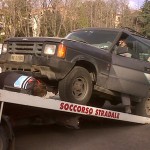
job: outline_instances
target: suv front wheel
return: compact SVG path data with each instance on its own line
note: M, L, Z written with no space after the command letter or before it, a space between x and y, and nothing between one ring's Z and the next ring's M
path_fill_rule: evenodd
M84 68L79 66L75 66L72 71L63 79L59 82L59 93L61 100L70 102L79 104L86 105L90 99L92 93L93 87L92 81L89 71Z

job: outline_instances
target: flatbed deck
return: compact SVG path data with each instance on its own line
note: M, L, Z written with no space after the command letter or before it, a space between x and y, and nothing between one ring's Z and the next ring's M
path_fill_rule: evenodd
M82 115L86 115L104 118L118 120L136 123L143 124L149 124L150 122L150 118L129 114L111 110L93 107L66 102L60 100L41 98L42 97L33 96L25 94L7 91L5 90L0 90L0 100L1 104L0 111L0 121L2 116L3 111L3 107L5 103L20 104L18 105L30 106L40 108L65 112L78 114Z

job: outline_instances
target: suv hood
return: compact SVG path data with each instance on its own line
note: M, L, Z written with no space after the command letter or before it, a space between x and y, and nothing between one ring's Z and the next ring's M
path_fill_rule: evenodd
M60 42L64 39L63 38L51 37L12 37L14 38L10 38L5 41L6 42L22 42L20 41L27 42Z

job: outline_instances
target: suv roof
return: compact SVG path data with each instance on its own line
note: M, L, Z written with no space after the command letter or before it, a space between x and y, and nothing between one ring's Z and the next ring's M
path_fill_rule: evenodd
M113 31L124 32L128 34L138 36L149 40L147 37L136 31L132 29L127 27L119 28L103 28L93 27L89 27L91 28L86 28L74 30L73 32L80 31L96 30L106 30Z

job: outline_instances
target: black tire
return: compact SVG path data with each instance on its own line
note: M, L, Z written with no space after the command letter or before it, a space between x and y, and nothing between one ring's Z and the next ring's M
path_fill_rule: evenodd
M97 95L93 94L91 98L90 99L89 103L87 104L90 106L101 108L102 108L105 102L105 100L101 98Z
M89 73L86 69L82 67L76 66L66 77L59 82L59 93L61 100L66 101L68 101L74 103L86 105L90 99L92 93L93 87L92 81L91 77Z
M8 150L9 140L5 129L0 125L0 150Z
M150 98L146 98L144 99L140 102L136 104L135 109L135 114L140 116L149 117L150 117Z

